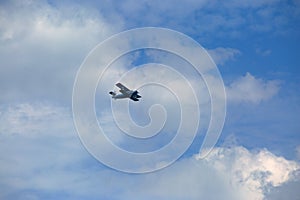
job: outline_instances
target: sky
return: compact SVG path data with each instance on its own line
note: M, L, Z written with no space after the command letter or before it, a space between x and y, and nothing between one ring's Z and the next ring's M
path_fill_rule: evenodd
M136 1L132 0L116 1L103 0L99 1L4 1L0 3L0 199L185 199L205 199L260 200L299 199L300 170L300 86L299 72L300 30L300 2L296 0L234 0L222 1L212 0ZM73 85L76 81L76 75L97 45L113 35L127 30L143 27L159 27L183 33L203 47L213 60L223 81L226 94L226 117L220 137L208 155L202 158L201 149L211 115L222 122L222 112L213 112L210 108L213 104L204 77L195 76L195 71L187 61L171 53L150 49L138 50L125 54L114 60L95 88L94 106L98 125L102 127L108 139L117 146L128 151L143 153L158 150L173 141L181 124L185 124L184 138L175 144L174 150L157 158L161 162L155 167L163 169L148 173L126 173L110 167L96 159L97 155L91 153L75 125L72 104ZM107 92L114 89L114 83L120 80L131 88L140 87L141 101L135 104L126 100L112 101ZM133 170L136 163L142 172L141 160L129 160L113 153L103 139L96 138L99 146L92 144L99 155L111 160L117 165ZM204 66L209 65L205 56L184 46L179 46L162 36L158 43L173 47L192 58L203 58ZM142 132L147 137L158 129L159 133L148 141L130 137L123 132L136 130L128 119L141 126L147 126ZM113 45L96 56L94 61L102 62L119 52ZM218 86L212 85L213 96L222 103L222 92ZM88 83L99 75L93 69L82 79ZM182 147L185 151L171 164L166 166L169 157L173 157ZM122 48L132 47L129 40L119 42ZM164 87L158 85L140 86L149 81L160 82ZM218 73L205 77L214 84ZM197 100L201 116L196 113L194 96ZM184 149L185 140L192 141L191 147ZM192 127L200 121L195 137ZM90 87L80 93L83 100ZM218 103L215 111L223 111ZM141 33L138 38L147 37ZM93 129L86 129L84 135Z

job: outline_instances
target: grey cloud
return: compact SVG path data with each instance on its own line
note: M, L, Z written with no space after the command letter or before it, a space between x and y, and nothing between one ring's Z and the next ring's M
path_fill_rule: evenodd
M283 185L273 188L272 188L270 192L268 192L265 198L267 200L274 200L291 199L298 200L300 199L299 194L300 180L292 180L288 182L283 184Z

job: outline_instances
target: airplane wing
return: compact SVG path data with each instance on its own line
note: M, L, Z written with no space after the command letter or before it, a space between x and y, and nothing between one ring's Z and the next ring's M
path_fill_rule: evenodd
M123 93L127 93L125 92L131 91L129 89L122 84L121 83L117 83L116 86L120 88L120 92Z

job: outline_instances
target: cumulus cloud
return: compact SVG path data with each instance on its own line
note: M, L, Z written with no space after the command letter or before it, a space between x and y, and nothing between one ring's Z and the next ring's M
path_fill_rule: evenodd
M247 75L241 77L234 81L226 88L227 96L228 100L232 102L239 103L243 102L248 103L260 103L260 102L268 100L273 97L277 94L280 88L280 82L277 80L265 80L257 78L252 75L249 72L245 74Z
M215 167L219 170L228 174L232 179L232 183L234 187L240 188L240 191L245 191L249 192L249 199L263 199L265 194L273 187L277 187L290 180L294 180L293 172L299 171L299 164L294 161L289 161L282 157L278 157L273 154L265 149L260 150L257 152L252 152L242 147L234 147L233 149L229 148L216 148L206 159Z
M136 198L145 199L228 199L261 200L282 190L295 193L296 187L285 186L299 180L296 173L300 166L296 161L291 161L273 154L265 149L250 151L241 146L223 147L216 148L204 159L198 159L198 155L181 159L169 167L154 173L130 176L132 175L117 172L109 169L94 160L83 148L76 135L69 112L63 108L49 105L24 104L13 106L8 109L1 109L1 116L9 116L4 124L1 124L0 135L0 172L1 176L0 183L1 199L18 199L22 197L50 199L54 196L58 199L91 199L95 198L128 199ZM30 134L32 131L39 134Z

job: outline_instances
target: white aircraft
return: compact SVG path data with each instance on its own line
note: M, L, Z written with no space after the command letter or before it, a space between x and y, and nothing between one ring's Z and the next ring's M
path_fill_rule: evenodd
M116 94L116 92L114 91L110 91L109 93L112 97L114 99L118 99L129 98L134 101L139 101L139 97L140 99L141 97L142 96L138 95L138 91L136 90L131 90L126 87L122 84L121 83L117 83L116 86L120 88L119 92L121 92L120 94Z

